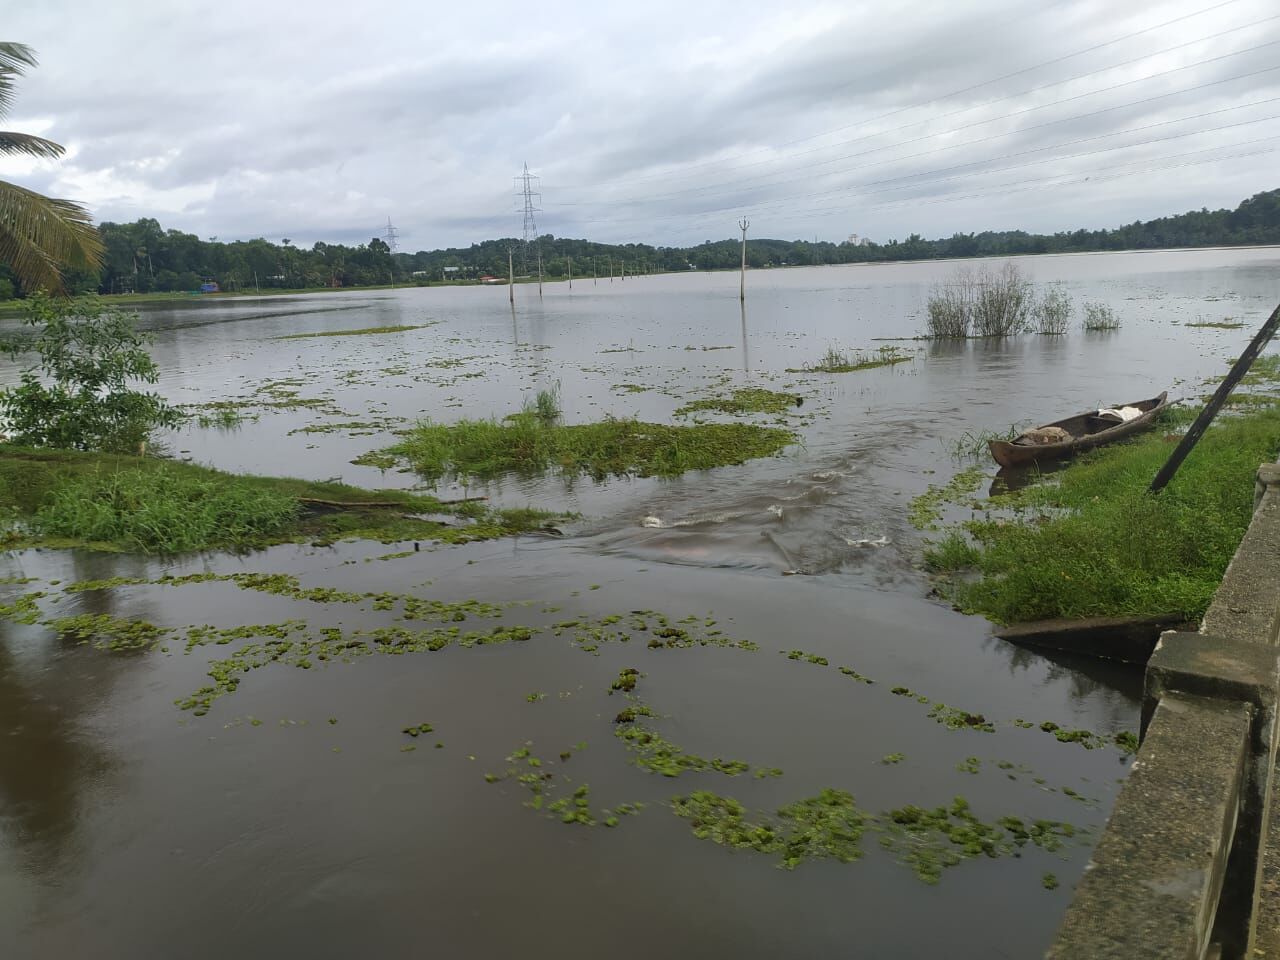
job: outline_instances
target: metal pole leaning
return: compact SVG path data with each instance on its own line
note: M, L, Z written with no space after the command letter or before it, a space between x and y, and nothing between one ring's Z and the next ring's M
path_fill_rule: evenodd
M1245 375L1254 361L1280 327L1280 306L1279 304L1233 366L1225 378L1149 486L1149 493L1155 494L1160 492L1174 476L1182 463L1204 433L1234 388Z

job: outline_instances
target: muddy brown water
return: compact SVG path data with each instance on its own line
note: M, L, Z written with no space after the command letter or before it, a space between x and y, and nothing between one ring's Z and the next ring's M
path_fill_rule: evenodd
M1280 251L1250 249L1022 259L1037 283L1062 282L1076 299L1106 300L1125 321L1120 332L947 345L900 341L912 362L844 376L787 375L834 345L864 350L919 333L924 296L950 263L755 271L743 314L732 275L668 276L518 289L514 316L502 288L406 290L207 303L145 311L167 397L182 403L256 397L269 379L319 406L267 409L235 431L189 428L164 439L173 453L228 469L344 480L370 486L415 486L414 475L350 464L410 419L505 416L538 389L558 384L568 422L618 415L667 420L682 402L750 384L804 397L788 420L804 441L779 457L670 480L509 479L489 484L441 483L440 492L577 512L560 537L536 536L400 554L407 546L358 543L168 560L39 550L0 556L0 578L39 578L0 586L0 599L39 589L50 614L108 613L174 627L306 621L307 628L371 629L401 623L397 609L288 599L222 582L61 593L72 580L212 572L288 572L306 585L508 605L499 620L472 617L464 629L520 624L542 629L529 641L318 665L261 667L199 718L173 704L206 683L208 664L235 646L120 654L78 645L42 627L0 622L0 952L7 956L510 956L1036 956L1047 944L1129 765L1116 749L1088 750L1012 724L1017 718L1109 733L1136 728L1139 676L1122 668L1029 653L990 637L990 626L930 599L908 500L962 467L946 451L957 436L1158 393L1193 394L1237 352L1280 295ZM929 887L867 834L859 862L810 861L783 871L774 857L700 841L666 805L671 797L710 789L765 813L827 787L849 790L868 812L968 798L979 817L1070 820L1082 834L1059 852L963 861ZM778 779L690 771L672 780L638 769L614 734L611 680L632 665L664 735L693 753L783 768ZM587 653L549 625L641 609L697 618L761 649L647 649L643 635ZM529 795L513 780L486 783L527 742L543 758L587 743L554 771L559 785L590 784L592 808L645 802L615 829L562 824L522 805ZM984 715L997 731L948 730L893 685ZM285 340L273 337L397 324L427 326L398 334ZM1186 321L1242 319L1242 330L1188 329ZM789 660L779 652L797 648L829 658L830 667ZM427 721L435 732L410 742L401 729ZM373 426L304 433L301 428L354 422ZM868 687L839 674L840 664L876 680ZM982 761L977 775L956 769L969 756Z

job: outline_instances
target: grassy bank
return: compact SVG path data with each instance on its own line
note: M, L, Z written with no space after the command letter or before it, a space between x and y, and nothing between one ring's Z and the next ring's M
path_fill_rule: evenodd
M506 473L539 474L556 467L568 474L586 473L597 479L624 475L673 477L688 471L741 463L751 459L776 454L796 439L788 430L745 424L668 425L621 419L578 425L561 425L527 412L502 420L466 420L450 425L422 422L409 431L402 442L374 456L406 460L416 472L431 479L450 474L466 477L488 478Z
M945 577L943 593L963 610L1006 623L1050 618L1175 613L1194 620L1203 614L1251 518L1254 478L1259 463L1275 460L1280 448L1280 408L1273 406L1224 419L1207 432L1167 489L1155 498L1146 493L1147 485L1173 449L1172 436L1156 433L1128 444L1099 450L1039 484L987 501L974 519L951 531L926 551L926 564Z
M396 491L371 491L345 485L284 478L233 475L200 466L140 457L29 449L0 444L0 545L10 549L43 546L168 553L212 549L245 550L283 542L369 539L390 542L412 539L456 543L508 535L540 527L549 515L529 510L494 511L477 502L445 504L435 498Z

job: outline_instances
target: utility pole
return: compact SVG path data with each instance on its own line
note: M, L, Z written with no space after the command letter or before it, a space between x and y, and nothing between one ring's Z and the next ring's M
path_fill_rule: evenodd
M572 288L572 258L568 256L567 260L568 266L568 287L571 292Z
M598 257L592 257L593 275L593 285L598 285Z
M512 247L508 246L509 270L509 300L514 310L514 282L513 259L513 252Z
M613 281L613 266L611 257L608 258L609 268L609 278L611 284Z
M745 217L739 220L739 226L742 232L742 253L740 283L740 302L745 303L745 281L746 259L746 238L749 222Z
M541 257L540 248L537 253L538 276L539 294L541 300L543 293L543 280L542 257Z

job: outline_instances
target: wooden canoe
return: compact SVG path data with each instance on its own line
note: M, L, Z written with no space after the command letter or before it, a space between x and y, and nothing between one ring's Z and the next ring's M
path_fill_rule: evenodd
M1028 442L995 440L989 441L989 449L995 460L1004 467L1014 467L1042 460L1053 460L1070 458L1082 452L1126 437L1151 427L1155 419L1168 405L1166 391L1155 397L1118 405L1135 407L1143 412L1137 417L1123 423L1100 416L1096 410L1083 413L1039 427L1058 427L1070 434L1072 439L1057 443L1036 444Z

